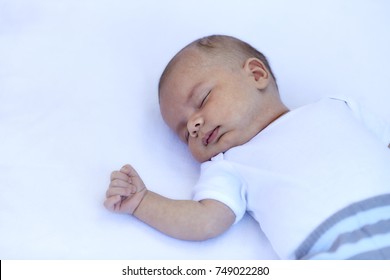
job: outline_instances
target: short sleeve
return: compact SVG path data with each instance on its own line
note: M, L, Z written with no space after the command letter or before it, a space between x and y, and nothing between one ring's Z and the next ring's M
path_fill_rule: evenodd
M333 98L331 99L336 99L342 101L344 101L351 110L356 118L359 120L373 133L387 146L390 142L390 123L385 120L379 116L370 111L365 108L355 100L350 98Z
M233 211L236 217L235 223L237 223L244 215L246 211L246 184L238 172L227 162L223 160L213 160L202 164L200 177L194 189L194 195L193 199L196 201L200 201L206 199L213 199L223 203Z

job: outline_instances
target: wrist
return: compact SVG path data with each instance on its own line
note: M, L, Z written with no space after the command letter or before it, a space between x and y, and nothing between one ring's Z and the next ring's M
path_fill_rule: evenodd
M144 188L136 193L136 197L137 203L134 205L136 205L132 211L130 211L131 216L132 215L135 215L135 213L141 204L148 192L147 188L145 186Z

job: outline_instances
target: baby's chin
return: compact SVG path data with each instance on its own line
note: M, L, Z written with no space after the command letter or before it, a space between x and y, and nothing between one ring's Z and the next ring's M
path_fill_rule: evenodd
M256 131L251 132L253 133L249 133L249 131L245 131L248 133L241 133L237 132L233 133L234 132L224 134L212 147L207 147L206 149L202 149L202 151L191 151L192 155L198 162L202 163L211 160L215 156L221 153L224 153L230 149L244 144L250 141L250 140L259 133Z
M223 153L232 148L239 145L235 144L231 143L231 144L224 142L220 142L222 143L217 143L219 144L204 150L200 152L198 151L191 151L193 157L200 163L206 162L210 160L214 157L221 153Z
M196 161L200 162L198 163L203 163L208 161L212 158L220 153L221 152L214 152L216 153L208 154L204 154L200 155L192 153L192 154Z

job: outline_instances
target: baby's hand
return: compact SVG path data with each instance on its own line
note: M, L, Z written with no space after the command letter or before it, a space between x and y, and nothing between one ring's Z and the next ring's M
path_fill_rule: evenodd
M129 165L125 165L118 171L112 172L110 180L111 180L109 187L106 193L106 199L104 203L105 207L109 210L114 212L123 213L133 214L136 209L143 199L147 192L147 190L142 180L138 174L133 167Z

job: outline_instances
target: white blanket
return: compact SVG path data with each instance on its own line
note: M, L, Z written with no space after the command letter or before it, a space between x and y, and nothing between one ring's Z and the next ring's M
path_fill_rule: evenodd
M205 242L189 242L176 240L154 230L132 217L110 213L102 205L111 172L126 163L132 163L150 189L174 199L191 199L192 187L197 179L199 167L184 146L162 121L159 113L157 87L159 76L170 58L187 43L202 36L218 33L236 36L250 43L266 54L276 75L282 96L289 107L294 108L327 95L350 94L390 121L390 80L388 67L390 63L389 2L384 0L372 2L340 1L240 1L184 1L71 0L56 1L1 0L0 8L0 259L272 259L277 258L257 224L248 216L221 236Z

